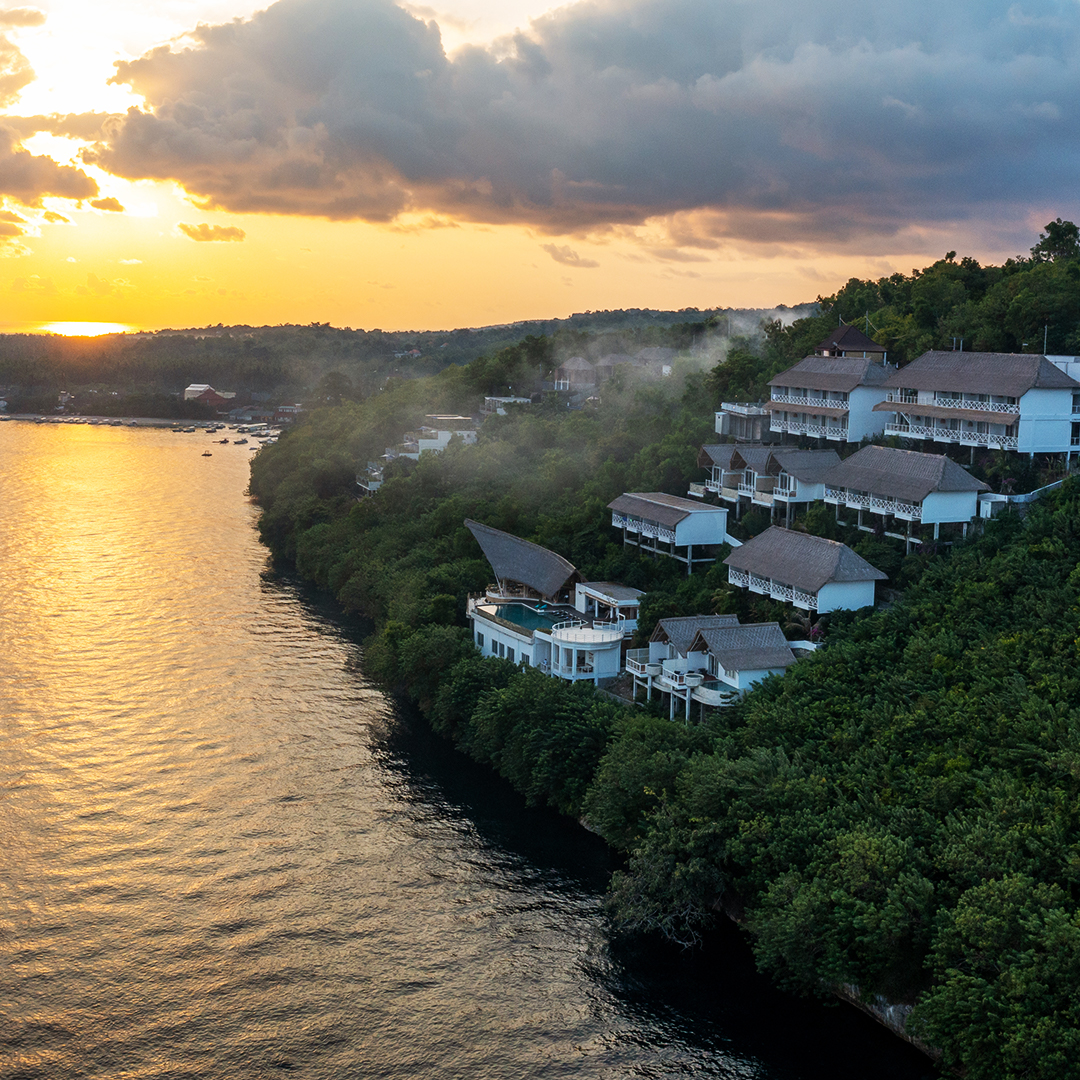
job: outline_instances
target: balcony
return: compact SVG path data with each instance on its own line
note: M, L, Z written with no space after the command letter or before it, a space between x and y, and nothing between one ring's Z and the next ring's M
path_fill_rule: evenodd
M748 572L730 567L728 569L728 580L731 585L742 588L749 588L749 576Z
M688 495L692 497L703 498L710 489L706 483L690 483L688 491Z
M827 503L840 504L852 509L863 510L884 515L892 515L901 519L917 521L921 520L922 512L922 505L870 493L826 487L824 498Z
M606 646L623 640L624 630L620 624L612 623L596 623L592 625L576 620L569 620L555 624L550 631L551 642L572 646L583 646L591 648Z
M753 573L728 567L728 580L731 585L742 588L747 588L751 591L781 602L786 602L807 610L817 610L817 596L786 583L775 581Z
M992 413L1000 413L1014 415L1019 415L1020 407L1018 403L997 402L935 395L934 405L944 408L952 408Z
M649 673L645 669L650 664L649 656L651 651L647 648L627 651L625 669L632 674L644 677Z
M693 690L692 700L714 707L727 707L738 701L741 696L737 690L717 680L707 680Z
M744 416L762 416L767 415L767 410L762 403L743 403L721 402L721 411Z
M771 404L781 404L790 405L809 410L816 408L841 409L848 410L848 401L844 399L831 399L824 397L815 397L806 395L778 394L774 393L770 400Z
M848 429L846 425L837 427L816 422L790 419L779 419L774 415L770 424L770 431L793 434L802 434L812 437L820 437L833 440L847 441Z
M1018 437L1009 435L949 428L935 425L894 423L885 425L886 434L937 441L957 443L961 445L999 449L1016 450L1018 446Z

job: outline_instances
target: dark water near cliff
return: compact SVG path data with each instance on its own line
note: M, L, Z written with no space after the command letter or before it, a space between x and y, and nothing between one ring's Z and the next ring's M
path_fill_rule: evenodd
M921 1058L846 1009L806 1006L767 989L732 930L701 955L611 944L598 906L610 867L605 847L572 824L524 807L501 784L424 732L361 678L357 628L267 566L245 497L249 449L217 445L202 459L209 435L6 423L0 434L0 1078L455 1077L713 1077L776 1080L881 1077L910 1080L930 1072Z

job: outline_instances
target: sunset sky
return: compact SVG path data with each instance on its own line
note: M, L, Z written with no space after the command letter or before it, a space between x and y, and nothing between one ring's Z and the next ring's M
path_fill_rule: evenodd
M325 322L363 328L452 328L618 307L763 306L814 299L852 277L907 272L953 249L993 262L1026 251L1052 217L1080 218L1080 2L1060 0L598 0L551 7L539 0L435 0L435 7L370 0L281 0L270 7L240 0L48 0L35 6L0 9L0 331L68 323L114 323L135 329L239 323Z

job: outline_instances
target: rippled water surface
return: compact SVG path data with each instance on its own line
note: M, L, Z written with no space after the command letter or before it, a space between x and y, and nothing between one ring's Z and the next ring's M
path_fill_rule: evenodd
M733 933L699 956L609 943L599 905L610 866L604 846L572 824L524 807L499 783L431 737L363 681L356 628L268 568L246 497L248 447L210 445L210 435L8 422L0 426L0 1072L3 1078L268 1077L661 1077L914 1079L928 1072L920 1058L846 1010L804 1006L764 988Z

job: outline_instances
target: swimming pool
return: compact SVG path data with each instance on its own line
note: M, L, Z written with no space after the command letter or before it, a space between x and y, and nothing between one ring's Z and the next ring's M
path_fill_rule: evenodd
M544 630L550 630L555 624L557 620L540 612L528 605L516 603L497 604L494 613L497 617L531 631L539 629Z

